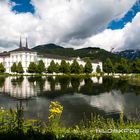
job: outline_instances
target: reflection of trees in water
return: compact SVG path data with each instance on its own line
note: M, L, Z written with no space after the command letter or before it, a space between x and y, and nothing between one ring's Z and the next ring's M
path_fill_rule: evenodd
M119 89L120 90L122 94L127 93L129 90L129 84L127 80L125 80L119 79L117 83L117 89Z
M116 80L111 77L106 77L108 78L103 78L103 87L105 91L105 92L109 92L113 90L111 89L114 89L116 82Z
M106 91L109 92L113 90L120 90L122 94L130 92L135 93L136 95L140 94L140 86L136 86L135 84L131 84L128 80L122 79L117 79L109 77L105 78L103 78L103 82L102 87L103 85L102 89L103 89L105 93Z
M88 94L93 94L94 90L93 92L93 80L92 82L91 78L85 78L84 81L85 82L84 87L83 85L80 89L80 92L84 93L85 95L85 93Z
M15 86L21 86L22 83L24 79L24 77L22 76L14 78L11 79L11 81L12 85Z
M36 82L38 77L34 76L32 76L28 77L28 79L29 83L33 83Z
M140 93L140 86L135 85L131 85L130 87L133 92L137 95L139 95Z
M72 77L71 80L71 84L74 91L74 92L78 92L80 84L80 82L83 80L79 77Z
M0 77L0 87L2 88L4 85L5 81L5 77Z
M99 76L97 76L98 84L99 82L99 81L101 77Z
M127 80L120 79L116 79L111 77L106 77L104 78L103 79L103 87L105 92L111 92L113 90L119 90L122 92L120 93L124 93L128 92L129 88L129 85Z
M127 93L130 91L136 93L134 94L139 94L140 88L139 86L132 85L131 86L127 80L120 79L116 79L111 77L105 77L103 78L103 82L102 84L94 83L90 77L82 78L84 77L78 77L60 76L54 76L56 77L50 76L46 78L44 78L40 76L36 77L36 76L33 77L28 77L28 82L29 80L30 84L35 82L36 84L33 86L37 87L35 86L39 87L39 89L42 93L44 90L45 82L47 79L49 86L50 84L51 91L49 92L60 92L60 94L67 93L72 93L79 92L85 94L95 95L107 92L111 92L113 90L120 90L122 94L123 93ZM84 81L84 85L81 86L80 84L82 81L83 79ZM60 86L60 89L55 87L58 85ZM98 79L99 81L99 76Z
M37 81L36 82L39 87L40 91L42 92L44 88L46 79L41 77L42 76L39 76Z
M69 88L70 82L70 77L58 77L58 81L59 81L61 87L61 91L64 92Z
M31 83L35 83L37 84L33 86L35 87L35 86L39 87L40 92L42 92L44 88L45 84L46 78L44 78L41 76L30 76L32 77L28 77L28 81L29 81L31 85Z
M50 85L51 91L55 91L56 79L54 77L50 76L48 78L47 76L47 81L48 81Z

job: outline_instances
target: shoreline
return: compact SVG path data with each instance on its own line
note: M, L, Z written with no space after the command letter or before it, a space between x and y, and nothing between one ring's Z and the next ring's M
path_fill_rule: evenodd
M125 77L140 77L140 74L136 74L132 73L128 74L124 73L125 74L119 73L108 73L110 74L104 73L99 74L101 73L88 73L90 74L86 73L75 74L67 73L69 74L57 73L59 74L54 73L50 74L52 73L38 74L39 73L30 74L17 74L19 73L15 74L5 73L0 73L0 77L5 76L84 76L99 77L112 77L116 78Z

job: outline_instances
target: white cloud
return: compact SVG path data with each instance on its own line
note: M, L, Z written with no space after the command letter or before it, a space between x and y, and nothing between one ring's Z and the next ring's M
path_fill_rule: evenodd
M106 29L107 25L113 20L116 20L124 16L130 9L134 4L137 0L76 0L58 0L60 1L54 0L32 0L31 2L35 8L35 14L27 13L17 14L10 10L14 4L10 5L4 0L0 2L0 48L9 49L13 48L18 45L19 36L21 35L29 37L29 42L33 48L34 44L35 45L47 43L51 42L61 44L67 47L71 46L76 48L81 47L97 45L109 50L111 46L122 47L117 44L122 40L126 44L126 40L123 39L124 35L124 29L114 31ZM131 38L131 42L135 41ZM112 35L115 38L111 39Z
M102 32L87 39L85 41L83 44L84 47L92 45L93 46L98 46L107 50L112 50L110 49L114 48L114 50L118 50L133 49L140 49L140 38L139 40L140 32L140 23L139 25L140 19L140 12L138 12L134 18L131 23L127 23L123 29L115 30L107 29Z

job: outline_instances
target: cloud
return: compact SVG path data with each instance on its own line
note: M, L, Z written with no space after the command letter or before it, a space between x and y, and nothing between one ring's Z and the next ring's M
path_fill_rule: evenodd
M83 44L84 47L89 46L92 44L92 46L97 46L101 48L105 48L107 50L112 50L110 49L114 48L114 51L129 49L139 49L140 47L140 38L139 40L140 32L140 23L139 25L140 19L140 12L138 12L132 21L132 22L127 23L123 29L116 30L106 29L102 32L87 39L85 41Z
M121 18L129 11L136 1L137 0L76 0L58 0L60 1L54 0L31 0L31 4L35 7L35 11L34 15L30 13L20 13L18 14L10 9L16 4L9 4L9 2L2 0L0 3L0 46L1 49L6 48L4 49L8 50L17 46L19 40L19 36L28 37L31 47L37 45L51 42L68 47L72 47L76 48L90 46L98 45L105 49L109 49L113 46L122 47L118 45L119 41L126 43L127 37L126 39L122 39L124 36L124 29L120 30L113 31L109 29L106 29L107 25L113 20L117 20ZM116 37L110 41L111 36ZM131 38L131 42L135 41Z

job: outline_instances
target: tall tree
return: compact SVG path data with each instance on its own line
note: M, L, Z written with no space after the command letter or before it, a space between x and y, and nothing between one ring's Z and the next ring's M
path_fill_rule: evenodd
M55 73L59 73L60 71L60 66L57 62L55 65Z
M29 66L27 71L30 73L36 73L37 71L37 66L34 62L30 62Z
M80 65L80 73L84 73L84 69L83 65Z
M114 73L114 67L110 58L107 58L105 62L103 67L104 71L105 72L109 74L110 73Z
M0 73L4 73L6 69L5 69L3 64L1 62L0 65Z
M96 69L97 74L98 73L101 73L101 69L99 65L98 65Z
M76 60L75 58L73 61L73 62L70 67L71 71L71 73L74 73L79 74L80 72L80 66Z
M70 71L70 67L68 63L64 60L62 60L60 65L60 69L59 69L61 73L69 73Z
M42 73L46 71L45 65L43 61L44 60L40 60L38 63L37 68L37 72L41 74Z
M16 65L15 61L11 67L11 72L17 72L17 63Z
M133 61L131 65L131 71L134 73L140 73L140 59L137 59Z
M24 72L21 62L19 62L17 66L17 68L16 72L19 73L24 73Z
M53 59L50 63L49 67L47 69L48 73L51 73L56 72L56 65Z
M129 73L130 69L129 65L127 60L123 58L121 58L121 59L117 66L116 67L117 70L115 70L119 73Z
M84 70L85 73L92 73L93 70L91 61L89 60L91 59L87 59L86 62Z

